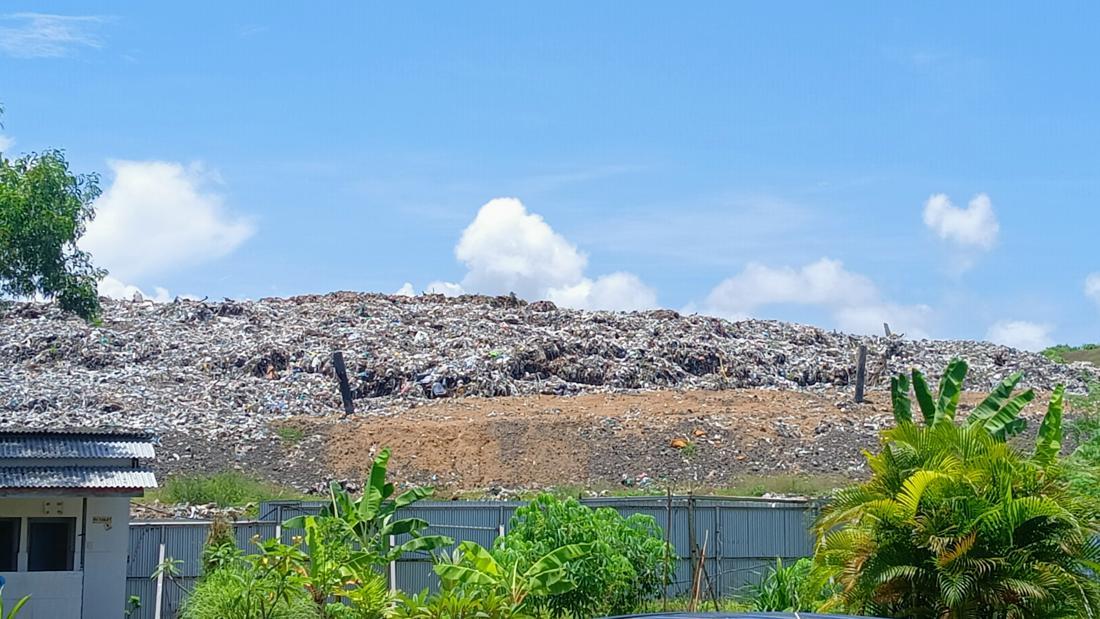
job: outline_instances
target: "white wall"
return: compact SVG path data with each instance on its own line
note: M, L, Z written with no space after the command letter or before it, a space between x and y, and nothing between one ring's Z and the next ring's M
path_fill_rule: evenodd
M3 593L6 607L10 609L12 603L27 594L33 596L19 616L20 619L80 619L82 596L82 573L78 571L68 572L26 572L27 560L27 528L25 520L21 525L18 561L20 572L3 574L7 581ZM75 554L73 564L77 569L80 564L80 540L82 501L81 497L45 497L22 499L0 499L0 517L73 517L77 518L76 529ZM61 511L46 513L43 504L48 501L54 504L61 501Z
M129 540L129 497L89 497L87 501L87 516L84 579L83 619L114 618L123 616L125 601L128 546Z
M2 574L8 580L4 590L5 605L9 609L14 601L27 594L33 596L18 618L23 619L113 619L122 617L125 604L129 517L129 497L87 497L87 523L82 523L83 499L79 497L45 497L29 499L0 499L0 517L76 517L74 572L27 572L27 529L25 521L21 529L19 564L20 572ZM44 513L45 501L62 503L61 513ZM84 549L84 572L80 571L82 545ZM87 533L83 545L80 537L82 529Z

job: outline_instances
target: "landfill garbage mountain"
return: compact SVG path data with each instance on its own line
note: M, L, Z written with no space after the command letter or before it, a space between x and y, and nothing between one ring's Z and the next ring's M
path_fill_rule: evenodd
M655 390L779 389L850 401L855 382L858 347L867 346L867 390L883 389L892 375L916 367L936 377L951 358L962 357L970 363L967 389L986 392L1014 370L1025 373L1022 385L1048 391L1060 382L1076 393L1100 378L1100 369L1086 364L1057 364L1039 355L984 342L912 340L897 336L855 336L802 325L762 320L731 321L664 310L636 312L594 312L560 308L545 300L528 303L513 297L423 295L414 297L339 292L330 294L243 301L178 300L168 303L104 300L102 322L90 325L47 303L6 303L0 307L0 426L69 427L125 426L155 430L172 451L168 461L208 455L202 466L224 465L224 454L239 467L250 451L275 449L274 429L290 418L347 425L359 421L383 424L429 402L513 396L559 397L598 394L643 394ZM334 350L343 353L356 412L346 417L332 360ZM324 475L329 469L315 452L309 474ZM264 455L268 463L297 456L281 452Z

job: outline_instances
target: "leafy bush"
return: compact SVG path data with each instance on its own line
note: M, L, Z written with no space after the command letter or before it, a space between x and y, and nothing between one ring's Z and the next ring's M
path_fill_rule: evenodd
M972 412L965 425L955 425L954 416L967 365L957 359L948 366L935 397L918 372L913 371L913 387L925 425L913 423L907 377L897 377L892 386L896 428L884 432L882 453L867 458L873 476L868 482L838 492L815 525L820 538L813 571L818 582L833 581L840 587L824 607L889 617L935 617L1032 618L1093 616L1100 603L1100 585L1091 574L1100 560L1100 549L1094 536L1100 515L1097 502L1072 492L1059 457L1064 389L1056 388L1041 426L1033 453L1026 456L1003 440L1021 428L1017 414L1032 397L1029 392L1011 396L1019 376L1011 376Z
M391 614L392 619L515 619L519 615L506 597L483 587L450 586L444 585L438 593L430 594L425 590L418 594L408 595L398 594L398 601Z
M213 520L202 554L202 574L209 573L234 563L241 559L243 554L237 546L232 530L232 526L227 517L223 515L218 515Z
M302 589L287 590L285 597L281 595L272 602L267 601L279 588L276 576L271 574L257 578L252 567L237 563L212 572L203 577L187 599L181 611L181 619L316 619L321 616L312 602Z
M813 611L823 604L834 592L821 586L811 575L813 564L810 559L803 558L790 565L785 565L781 559L776 559L776 566L764 574L760 582L749 587L746 601L752 610L767 611Z
M1088 361L1096 364L1100 357L1100 344L1085 344L1080 346L1056 345L1043 350L1041 354L1053 361L1060 363L1067 363L1073 361Z
M564 546L583 544L590 548L587 555L569 564L569 574L577 586L567 592L551 595L532 595L531 606L557 617L568 614L574 617L589 617L632 612L646 600L657 597L662 590L667 568L666 559L669 555L661 530L653 518L639 514L624 518L615 510L604 508L593 510L573 499L562 500L549 495L541 495L516 511L507 534L497 539L493 554L502 563L516 566L521 572L548 553Z
M185 503L194 505L209 504L213 503L220 507L232 507L268 500L287 498L298 498L299 494L274 484L258 480L236 471L224 471L210 475L181 475L169 477L162 490L150 495L166 503Z
M440 557L434 569L446 588L482 592L494 597L502 597L509 603L509 616L525 616L538 610L538 598L553 598L567 593L578 587L573 573L579 561L588 556L591 544L575 544L558 547L539 557L525 557L521 567L516 555L497 552L505 563L501 563L495 555L476 543L467 541L461 543L452 555Z

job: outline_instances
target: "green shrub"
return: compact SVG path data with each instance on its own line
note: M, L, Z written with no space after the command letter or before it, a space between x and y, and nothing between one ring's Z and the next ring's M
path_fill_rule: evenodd
M185 602L180 615L181 619L318 619L320 615L315 606L303 590L290 590L290 598L272 604L266 608L262 607L264 599L272 596L276 586L274 579L266 579L253 583L253 568L237 563L208 574L201 579Z
M268 482L261 481L236 471L225 471L209 475L180 475L169 477L163 488L150 496L166 503L185 503L194 505L209 504L213 503L220 507L235 507L267 500L300 497L298 493Z
M218 515L213 520L202 554L202 566L203 574L209 573L236 562L241 558L243 554L237 545L233 533L232 525L226 516Z
M811 577L813 563L810 559L804 558L786 566L781 559L776 559L776 565L763 575L759 583L749 586L744 600L752 610L767 611L798 611L807 612L815 610L824 603L832 592L823 590L819 583Z
M506 597L495 592L481 587L453 587L445 586L438 592L430 595L426 590L414 595L398 594L397 602L391 614L391 619L513 619L519 616Z
M645 601L660 596L667 571L666 558L670 555L663 540L663 535L654 518L639 514L624 518L611 508L593 510L573 499L562 500L549 495L541 495L516 511L507 534L499 538L494 547L494 555L504 564L516 564L521 571L539 558L560 547L576 544L590 545L589 554L569 565L569 575L577 584L573 590L557 595L535 596L530 605L556 616L591 617L632 612Z

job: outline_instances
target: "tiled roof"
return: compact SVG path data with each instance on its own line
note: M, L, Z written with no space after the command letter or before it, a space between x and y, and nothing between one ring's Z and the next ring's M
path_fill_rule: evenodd
M105 435L21 434L0 434L0 467L3 463L3 459L76 458L119 459L151 459L155 457L154 446L147 440Z
M77 488L100 489L140 489L157 487L153 471L145 468L124 468L64 466L56 467L43 466L41 467L0 467L0 489L72 489Z
M146 430L134 428L113 427L109 426L72 428L62 427L37 427L9 426L0 428L0 436L9 435L28 435L33 434L56 435L91 436L102 436L131 437L135 439L147 440L152 439L154 435Z

